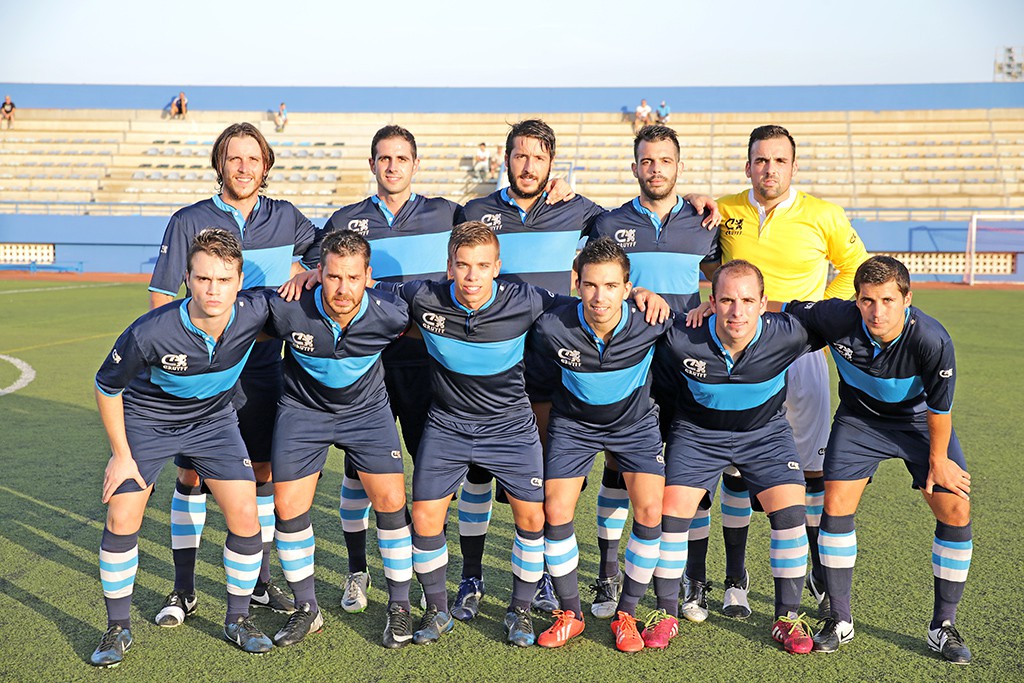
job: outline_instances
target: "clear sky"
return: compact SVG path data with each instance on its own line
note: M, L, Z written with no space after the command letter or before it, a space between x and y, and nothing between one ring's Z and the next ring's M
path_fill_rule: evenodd
M228 3L211 0L4 0L0 82L183 85L543 87L710 86L989 82L998 48L1024 45L1024 0L806 0L762 2L747 0L589 1L500 3L477 0L390 0L256 0Z

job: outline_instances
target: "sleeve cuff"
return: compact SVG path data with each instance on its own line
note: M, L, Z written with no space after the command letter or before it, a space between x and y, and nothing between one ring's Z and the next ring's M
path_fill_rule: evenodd
M105 396L113 398L119 396L123 393L124 389L119 390L113 393L109 392L100 385L96 380L95 385L98 391Z
M172 297L176 297L178 291L172 292L162 289L156 287L150 286L147 291L164 294Z

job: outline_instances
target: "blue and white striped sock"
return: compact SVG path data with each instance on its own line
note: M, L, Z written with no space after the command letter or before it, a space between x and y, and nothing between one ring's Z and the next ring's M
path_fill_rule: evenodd
M662 519L662 530L659 548L659 559L653 575L653 580L658 609L663 609L671 616L678 616L680 584L687 561L688 551L688 532L691 519L664 515Z
M775 616L777 617L799 612L808 559L808 544L805 525L805 505L794 505L768 514L771 529L770 552L770 563L775 585Z
M108 628L115 625L120 625L124 628L130 628L130 607L138 565L138 532L119 536L104 528L99 555L100 578L108 616Z
M408 508L404 507L399 510L391 512L376 512L376 520L378 544L382 559L385 578L388 585L389 603L397 603L409 611L411 610L409 594L413 573L413 549L411 520Z
M686 577L692 580L703 582L707 581L706 572L706 561L710 529L710 509L702 509L698 508L690 524L688 534L688 554L685 572Z
M223 553L223 562L226 574L227 604L226 624L248 615L251 596L259 576L263 553L262 534L258 533L250 537L242 537L228 531Z
M852 578L857 555L857 544L854 515L832 516L825 512L822 516L818 540L819 554L823 569L831 608L831 616L838 621L852 622L851 601Z
M202 492L202 486L192 487L176 480L171 503L170 525L171 533L171 546L175 571L174 590L189 593L195 592L195 564L199 545L207 514L207 495Z
M413 568L422 586L428 605L434 605L442 612L448 612L448 603L446 589L446 575L449 557L446 539L443 532L435 536L419 536L414 530L412 551L413 559Z
M487 482L474 482L467 480L463 483L458 502L458 515L460 542L460 549L463 556L463 567L462 574L464 578L471 577L482 578L482 565L485 539L488 530L492 512L492 483L488 476Z
M971 523L961 527L951 526L937 521L932 550L932 560L935 594L933 616L930 629L940 628L945 620L955 624L955 613L964 591L973 552L973 545Z
M315 553L315 539L308 511L290 520L277 519L275 537L278 555L280 560L284 577L294 595L296 607L306 602L310 604L310 611L315 612L318 608L314 585Z
M543 530L533 532L524 530L516 526L511 560L513 579L513 589L509 610L518 607L529 610L536 591L536 587L544 572L544 554L545 546Z
M259 578L260 583L265 584L271 580L270 569L270 558L274 542L275 532L274 482L257 482L256 487L257 512L261 528L262 556Z
M824 584L824 574L818 549L818 539L824 500L824 479L819 477L807 480L805 493L806 523L811 562L811 571L820 586Z
M606 579L615 577L619 571L619 546L629 510L629 499L627 490L618 486L618 473L612 470L606 470L597 498L597 527L600 558L599 563L599 576Z
M572 611L578 619L582 619L578 582L578 572L579 554L577 541L574 531L574 523L572 521L561 525L545 525L544 559L561 607L565 611Z
M650 583L660 558L661 525L647 526L640 524L634 519L625 554L625 577L619 602L616 611L622 611L631 615L635 613L636 607Z
M369 516L371 504L363 486L357 476L351 477L346 474L343 478L340 494L340 501L339 512L348 559L348 572L363 572L367 571L366 554L366 536L369 525Z
M745 573L745 556L748 533L752 512L750 496L745 483L741 477L722 476L720 488L720 505L722 517L723 537L726 559L725 576L740 579Z

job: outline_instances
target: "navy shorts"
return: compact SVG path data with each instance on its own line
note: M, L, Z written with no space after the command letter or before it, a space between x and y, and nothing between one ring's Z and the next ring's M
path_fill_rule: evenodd
M250 368L251 363L244 368L240 377L233 402L238 413L239 428L253 462L269 462L271 458L271 444L278 404L283 391L283 362L279 361L265 367ZM269 343L281 344L277 341Z
M237 417L232 409L222 415L204 421L175 425L145 423L126 416L125 429L128 443L141 475L148 485L155 483L163 467L170 460L183 455L203 479L255 481L252 467L239 431ZM114 493L124 493L142 490L134 480L128 480L120 485Z
M413 501L443 499L453 494L463 482L470 465L476 465L490 473L506 490L512 498L529 502L543 502L543 457L534 416L531 412L523 417L486 423L463 421L433 413L428 418L413 477Z
M296 405L284 399L278 407L276 425L274 426L272 468L274 481L292 481L318 473L324 468L330 444L345 450L346 466L357 472L376 474L403 473L402 453L397 431L389 405L385 403L377 409L354 416L312 409Z
M912 477L913 487L924 489L929 471L929 435L927 429L895 429L875 421L870 421L854 416L837 414L833 422L825 457L824 476L826 480L845 481L865 479L872 476L881 462L894 457L901 458ZM947 456L967 472L967 467L963 451L954 430L951 435ZM952 493L947 489L936 486L932 490Z
M591 471L596 453L605 450L612 451L615 455L620 473L647 473L665 477L665 464L657 414L652 412L636 423L626 428L615 431L598 430L582 426L576 421L552 414L548 429L547 450L545 454L545 480L584 477Z
M427 361L419 365L402 364L392 367L385 362L384 366L386 387L393 415L401 424L401 433L407 450L415 460L419 447L431 402L431 370Z
M805 478L797 454L791 428L784 416L777 416L756 430L741 432L705 429L678 418L672 425L666 450L666 486L678 485L707 490L711 500L723 470L733 464L740 472L752 496L773 487L788 484L805 485Z

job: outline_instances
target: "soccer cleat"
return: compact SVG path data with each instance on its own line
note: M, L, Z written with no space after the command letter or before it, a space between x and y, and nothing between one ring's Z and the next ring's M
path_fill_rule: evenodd
M419 627L413 634L413 642L420 645L433 643L440 639L441 635L450 632L454 626L454 621L448 613L439 611L436 605L429 605L420 622Z
M814 577L812 572L808 572L805 581L806 586L814 598L818 606L818 620L824 620L829 619L831 614L830 601L824 583L819 584Z
M971 654L962 637L956 628L949 620L945 620L938 629L929 629L928 636L928 644L931 649L941 654L945 660L954 664L967 665L971 660Z
M520 647L529 647L535 643L535 635L530 614L528 610L520 607L516 607L506 613L503 624L507 635L507 639L510 644Z
M615 637L616 648L620 651L625 652L638 652L644 648L644 642L638 631L636 624L636 619L631 615L625 612L619 611L616 618L611 624L611 629Z
M589 588L596 593L591 608L592 615L601 619L612 618L615 614L623 579L622 573L618 572L615 577L605 578L600 578Z
M667 614L665 610L657 610L651 614L646 623L645 629L641 634L645 647L657 649L665 649L668 645L669 641L678 634L678 619Z
M240 617L234 622L225 624L224 635L227 640L246 652L252 654L262 654L270 651L273 647L272 640L251 622L248 616Z
M94 666L107 668L117 666L124 659L124 654L132 644L132 638L130 630L115 624L104 633L99 644L90 657L90 663Z
M409 644L413 638L411 614L407 610L397 603L392 603L389 607L387 613L387 619L383 635L383 646L390 649L398 649Z
M250 601L250 606L257 607L267 608L275 612L289 614L295 611L294 601L286 595L284 591L272 581L264 583L258 583L255 588Z
M794 654L807 654L813 649L813 640L809 634L811 630L810 626L806 619L804 613L796 616L781 616L774 622L771 633L774 640L783 644L785 651Z
M364 611L368 605L368 600L367 593L372 584L370 574L366 571L349 573L346 578L343 591L343 595L340 603L345 612L350 613L359 613Z
M540 581L538 582L536 591L531 604L532 608L545 613L552 613L560 607L559 601L554 589L551 577L547 572L544 572Z
M537 644L543 647L550 648L560 647L564 645L571 639L581 634L585 627L584 621L577 618L573 611L554 610L555 623L537 637Z
M680 609L681 615L691 622L700 623L706 620L709 614L707 598L711 587L711 582L703 582L690 579L684 575L683 579L684 597Z
M469 621L476 617L479 611L479 604L485 592L485 587L482 579L475 577L466 577L461 580L458 591L451 610L451 616L461 621Z
M161 609L155 617L155 623L161 627L172 628L181 625L187 617L195 613L197 606L197 597L195 593L187 593L179 591L172 591L165 600Z
M854 628L852 622L838 621L830 617L824 620L822 627L813 637L813 652L831 653L837 651L840 645L852 641L854 634Z
M306 636L312 633L317 633L323 630L324 622L321 611L312 612L309 603L302 603L289 617L286 623L277 633L274 637L274 644L278 646L289 646L298 643Z
M724 584L723 613L732 618L744 619L752 615L748 600L749 582L749 574L745 571L741 578L726 577Z

